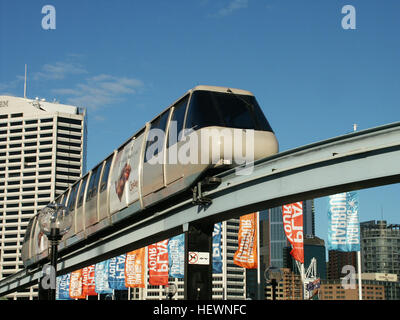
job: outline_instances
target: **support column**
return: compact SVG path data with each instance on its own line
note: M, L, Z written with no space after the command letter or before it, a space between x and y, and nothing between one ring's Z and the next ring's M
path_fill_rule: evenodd
M212 300L212 235L214 224L206 223L195 223L189 225L188 231L185 232L185 300Z

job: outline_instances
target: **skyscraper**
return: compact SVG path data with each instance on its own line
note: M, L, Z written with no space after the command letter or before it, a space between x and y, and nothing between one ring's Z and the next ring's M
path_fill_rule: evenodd
M388 225L386 221L373 221L360 222L361 234L361 254L362 272L367 273L390 273L400 275L400 224L392 224Z
M288 246L288 242L283 228L282 207L277 207L260 212L261 220L267 220L269 225L269 230L268 234L269 238L267 241L269 244L269 265L282 268L284 265L284 255L283 257L284 248ZM304 237L315 237L314 209L314 200L303 201L303 229Z
M85 111L74 106L51 103L39 99L34 100L9 96L0 96L0 279L18 271L23 267L20 255L20 251L28 221L46 205L53 200L84 173L86 165L86 122ZM36 294L35 289L30 288L22 292L15 293L9 296L15 298L33 298Z
M349 252L344 252L336 250L329 250L328 255L329 258L327 267L328 271L328 280L337 280L345 276L348 273L342 273L343 267L348 265L353 266L356 271L357 269L357 254L355 251Z

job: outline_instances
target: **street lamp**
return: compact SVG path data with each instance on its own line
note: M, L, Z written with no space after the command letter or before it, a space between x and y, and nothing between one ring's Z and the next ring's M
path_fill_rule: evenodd
M266 281L270 283L272 287L272 300L276 300L276 288L278 284L279 281L282 280L283 276L281 269L276 267L270 266L269 268L265 270L264 276L266 280Z
M55 277L51 283L55 284L57 269L57 254L58 244L64 235L68 232L71 227L72 223L72 217L69 213L69 210L64 206L60 204L56 203L51 203L48 205L39 212L38 218L39 226L41 230L47 237L50 243L51 247L51 259L50 259L53 269L49 276ZM50 300L55 300L56 290L55 288L50 288Z

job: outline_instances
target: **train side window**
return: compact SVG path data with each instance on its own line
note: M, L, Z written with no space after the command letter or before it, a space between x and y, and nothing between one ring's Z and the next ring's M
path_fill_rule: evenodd
M79 183L77 183L72 187L70 196L68 200L68 203L67 208L68 208L70 212L74 211L75 207L76 198L79 185Z
M102 166L100 164L98 167L93 170L89 184L88 189L88 193L86 198L86 202L87 202L91 199L97 195L97 191L99 180L100 175Z
M92 196L92 192L93 188L94 180L97 169L98 168L94 169L93 168L92 172L88 185L86 200L86 202L90 200Z
M77 204L77 208L81 207L83 203L83 200L85 192L86 185L88 178L88 176L86 176L82 182L81 189L79 193L78 201Z
M159 141L159 137L157 136L156 131L151 132L151 130L147 139L145 157L145 162L146 162L152 158L148 158L148 156L155 156L162 151L164 143L164 141ZM161 130L164 134L165 135L166 124L167 124L169 114L169 110L168 110L154 120L151 124L150 130L157 129ZM149 151L148 153L149 148L154 148L154 152L150 152L148 155Z
M99 182L101 173L101 170L103 165L100 165L97 170L96 173L95 177L94 184L92 192L92 197L95 197L97 195L98 191Z
M168 147L176 143L177 143L179 135L183 129L184 119L186 111L186 107L188 102L189 97L187 96L176 104L174 110L171 120L170 128L169 129L171 132L168 135ZM171 126L173 120L176 124L176 132L171 131Z
M101 181L100 189L100 193L107 189L107 183L110 169L113 157L114 156L112 156L107 159L103 172L103 175Z

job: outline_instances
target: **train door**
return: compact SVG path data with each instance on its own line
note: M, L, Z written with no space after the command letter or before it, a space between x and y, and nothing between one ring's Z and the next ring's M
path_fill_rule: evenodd
M184 142L181 139L183 134L184 122L189 97L188 95L175 104L169 125L168 131L167 144L166 156L165 171L164 175L165 177L165 181L167 185L183 177L184 173L181 166L178 151L179 153L180 148Z
M79 190L76 205L75 224L76 230L75 228L75 233L76 235L80 232L84 230L85 214L85 197L87 184L88 180L90 177L91 172L90 171L82 180L81 185Z
M165 159L165 155L164 151L165 149L166 137L165 133L170 111L170 108L151 122L150 129L148 133L144 155L142 188L143 196L145 196L158 190L165 186L164 177L164 170L163 170Z

